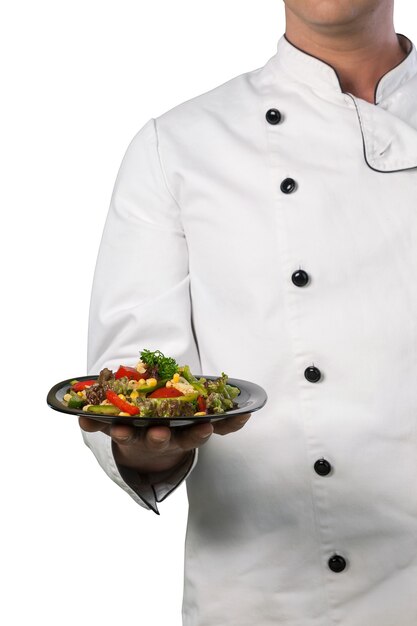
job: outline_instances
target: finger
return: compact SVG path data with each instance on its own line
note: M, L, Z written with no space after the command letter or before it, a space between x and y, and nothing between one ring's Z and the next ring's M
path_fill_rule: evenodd
M159 452L165 451L169 447L171 440L171 430L169 427L161 426L150 426L146 431L144 438L144 444L146 448L150 451Z
M79 424L82 430L89 432L94 432L101 431L107 434L109 434L110 429L111 425L107 423L85 417L79 416Z
M118 444L123 445L128 445L133 443L140 438L140 430L131 426L122 424L118 424L116 425L112 425L110 429L110 435L113 440Z
M213 426L211 422L205 423L187 427L183 429L174 429L173 439L176 444L184 450L189 450L201 446L208 441L213 432Z
M244 427L247 422L251 416L251 414L241 414L238 415L214 422L213 421L214 431L215 434L224 435L237 431Z

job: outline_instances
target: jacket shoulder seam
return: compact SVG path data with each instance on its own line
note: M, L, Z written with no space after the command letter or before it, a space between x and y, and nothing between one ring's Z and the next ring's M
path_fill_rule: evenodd
M153 120L155 132L156 140L156 145L159 163L165 186L169 194L174 202L178 208L181 216L181 207L170 186L168 180L161 154L160 147L159 137L156 118L152 118Z

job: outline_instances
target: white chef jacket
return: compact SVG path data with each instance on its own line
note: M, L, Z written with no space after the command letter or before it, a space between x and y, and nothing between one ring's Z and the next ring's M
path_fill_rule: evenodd
M162 474L151 481L116 466L109 438L102 433L82 434L107 474L141 506L154 510L186 478L189 512L186 539L183 626L417 626L417 52L412 43L407 57L378 81L374 104L343 92L334 68L297 48L282 36L275 53L264 66L238 76L146 122L128 146L116 180L98 258L91 301L88 372L136 362L142 348L159 349L199 374L221 374L254 381L264 387L270 399L242 430L226 436L215 435L176 472Z

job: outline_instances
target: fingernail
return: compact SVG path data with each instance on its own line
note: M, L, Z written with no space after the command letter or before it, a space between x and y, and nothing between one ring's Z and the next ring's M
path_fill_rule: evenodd
M123 437L119 437L113 438L117 441L115 442L125 443L130 440L130 436L125 436Z
M208 438L212 434L214 429L213 428L211 425L211 429L210 431L203 434L201 434L201 438L206 439L204 438Z

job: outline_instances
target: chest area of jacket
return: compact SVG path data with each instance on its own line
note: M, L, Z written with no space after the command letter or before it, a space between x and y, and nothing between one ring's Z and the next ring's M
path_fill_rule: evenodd
M320 134L298 134L285 130L279 136L271 129L265 129L258 142L233 141L229 136L215 159L205 160L201 153L193 163L184 164L180 203L191 261L195 270L208 264L214 269L219 266L239 274L239 270L261 272L283 261L282 253L299 265L309 260L317 264L338 265L338 271L356 272L378 267L381 272L411 271L417 260L417 170L388 173L375 172L365 163L354 120L349 121L340 140L325 134L319 143Z

